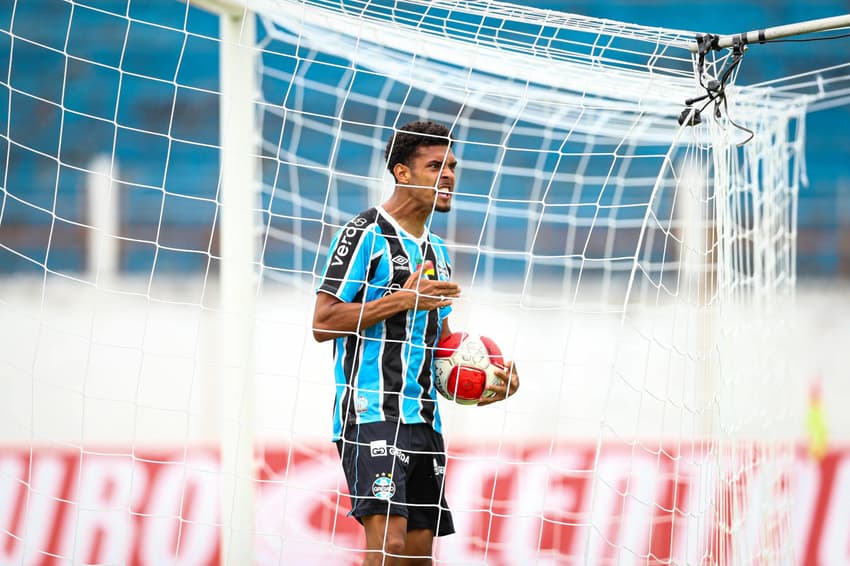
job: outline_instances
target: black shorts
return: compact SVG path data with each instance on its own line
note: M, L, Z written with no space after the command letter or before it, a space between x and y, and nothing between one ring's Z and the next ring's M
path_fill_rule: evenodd
M437 537L455 533L451 514L444 497L444 483L446 459L443 438L428 424L404 424L393 422L377 422L347 427L344 437L336 442L349 488L352 506L351 515L358 519L370 515L399 515L408 518L407 530L430 528Z

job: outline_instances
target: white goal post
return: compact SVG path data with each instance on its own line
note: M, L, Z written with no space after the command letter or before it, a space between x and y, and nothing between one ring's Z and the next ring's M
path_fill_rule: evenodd
M428 227L445 239L463 295L454 303L451 328L488 334L517 365L523 382L518 395L486 407L464 407L439 400L448 452L446 491L458 533L435 544L435 564L793 564L799 551L791 501L803 386L784 367L796 281L796 201L802 179L806 110L847 96L847 70L755 87L736 84L739 55L728 48L693 54L695 32L662 29L483 0L176 0L176 16L153 22L142 12L69 2L65 42L26 37L24 26L9 25L10 64L3 85L9 116L0 131L6 156L0 220L0 261L22 263L26 275L0 275L0 376L5 394L0 400L0 562L33 563L52 557L77 563L355 564L362 560L362 529L348 516L347 490L330 437L334 390L331 348L311 338L314 293L332 234L358 212L381 202L392 188L383 153L388 138L407 121L430 118L451 128L460 165L450 214L433 214ZM170 40L174 61L161 60L165 71L135 63L129 46L138 27ZM70 94L82 69L115 82L115 95L93 110ZM192 102L212 99L219 114L215 140L174 124ZM63 62L44 89L15 75L29 48ZM14 117L35 112L56 117L55 145L29 138ZM218 84L191 76L193 42L216 47ZM102 52L82 50L71 40L88 18L122 30L103 37ZM88 264L82 272L62 263L63 233L84 233ZM62 201L77 176L88 176L87 214L68 213ZM19 217L40 219L43 250L13 237ZM96 145L96 128L108 130L105 156L81 164L72 150ZM50 182L43 194L28 186L15 168L31 160ZM136 92L151 92L162 106L139 119L129 109ZM161 153L134 168L125 137ZM192 23L197 14L218 16L214 32ZM154 250L131 271L128 249ZM145 212L152 226L134 228L129 220Z
M219 408L222 485L221 498L222 541L221 560L223 564L254 564L255 471L254 439L255 431L254 408L254 327L255 299L259 283L255 266L256 211L259 186L259 165L256 152L257 134L254 100L257 91L255 55L256 26L254 14L231 3L207 2L205 6L220 13L220 117L221 171L220 186L221 212L220 303L221 319L219 323L220 370Z

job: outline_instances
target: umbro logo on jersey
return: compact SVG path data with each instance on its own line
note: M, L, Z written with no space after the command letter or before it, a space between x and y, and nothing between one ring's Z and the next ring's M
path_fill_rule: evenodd
M403 256L399 255L392 258L392 262L398 266L401 267L408 265L409 261L405 256Z

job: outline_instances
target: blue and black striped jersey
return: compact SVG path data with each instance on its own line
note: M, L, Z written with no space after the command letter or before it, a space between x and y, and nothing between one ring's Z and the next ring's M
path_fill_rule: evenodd
M340 439L345 425L386 421L401 422L406 424L425 423L442 432L432 374L433 351L441 332L443 319L451 312L451 306L432 311L404 311L360 332L344 335L334 340L334 357L336 392L334 411L334 440ZM317 292L327 292L345 302L366 303L398 290L423 261L432 260L435 270L433 277L449 281L452 268L444 241L427 230L422 238L415 238L406 232L380 206L360 213L338 231L332 241Z

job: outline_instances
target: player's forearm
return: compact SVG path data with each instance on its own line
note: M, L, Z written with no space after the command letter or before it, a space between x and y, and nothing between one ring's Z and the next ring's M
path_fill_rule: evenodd
M409 310L414 307L410 300L416 296L412 293L400 292L395 292L370 302L360 303L333 302L316 311L314 316L313 329L313 336L316 341L321 342L337 338L346 334L356 333L381 322L402 311Z

